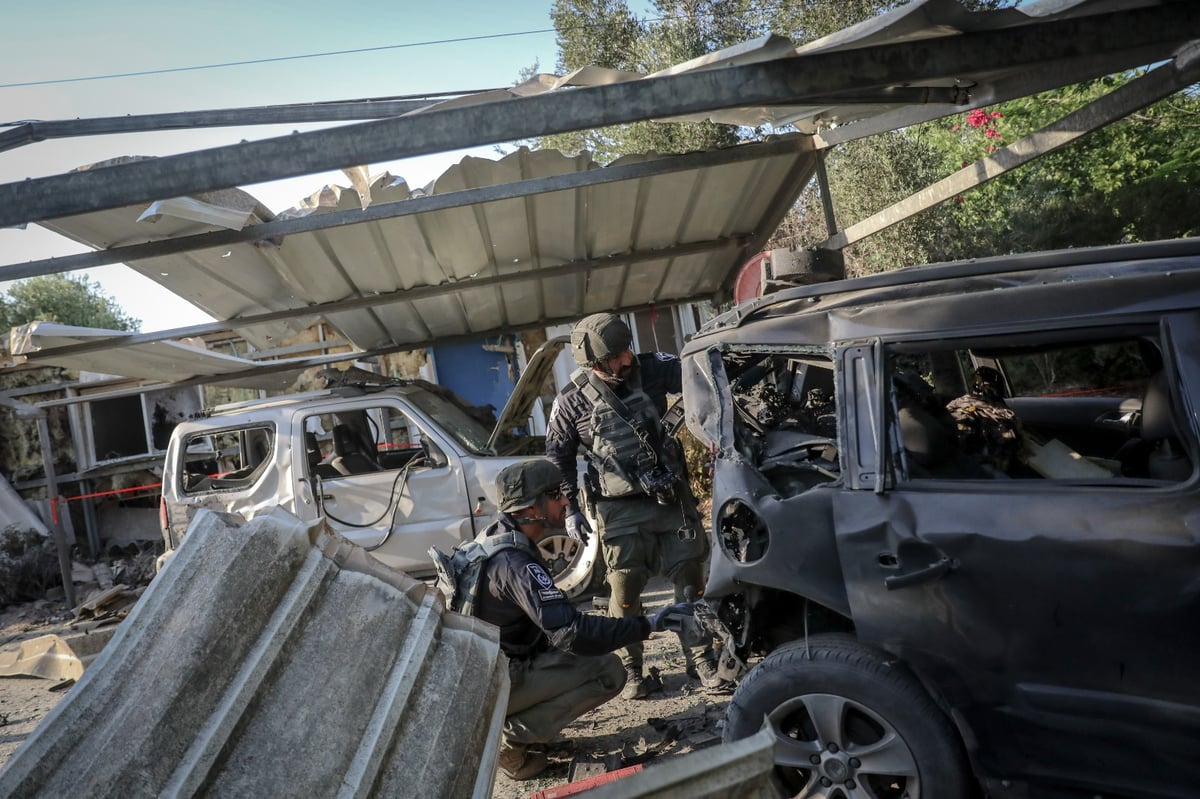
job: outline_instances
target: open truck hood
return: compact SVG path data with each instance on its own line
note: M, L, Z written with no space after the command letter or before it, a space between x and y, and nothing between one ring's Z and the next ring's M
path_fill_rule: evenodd
M540 395L542 387L552 371L557 357L569 341L569 336L562 335L551 338L534 352L517 382L512 393L498 417L497 422L488 441L489 448L502 455L516 437L513 429L523 427L531 413L534 403Z

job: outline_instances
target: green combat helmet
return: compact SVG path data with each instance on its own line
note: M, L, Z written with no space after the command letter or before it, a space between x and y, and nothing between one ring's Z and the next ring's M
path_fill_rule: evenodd
M498 498L498 509L505 514L534 505L541 496L557 488L563 479L558 467L549 460L542 458L528 460L509 465L500 471L496 478L496 487Z
M572 353L578 365L586 367L623 352L631 347L632 334L628 325L613 313L603 312L585 317L576 324L571 336Z

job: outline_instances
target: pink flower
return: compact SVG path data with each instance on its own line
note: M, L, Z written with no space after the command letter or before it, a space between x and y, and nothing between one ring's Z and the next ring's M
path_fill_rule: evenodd
M951 128L952 131L957 131L959 130L959 126L958 124L954 124Z
M989 138L1000 138L1001 134L993 128L989 128L985 130L985 135Z
M994 120L1003 118L1003 114L1000 112L992 112L990 116Z
M987 112L982 109L974 109L968 113L966 118L967 124L974 128L978 128L987 124L989 118Z

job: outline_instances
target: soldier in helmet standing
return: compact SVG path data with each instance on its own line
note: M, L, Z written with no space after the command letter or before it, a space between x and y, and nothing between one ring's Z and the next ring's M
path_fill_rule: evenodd
M580 367L555 400L546 435L546 456L563 471L567 533L583 541L591 531L582 510L576 459L581 448L586 458L588 486L593 499L611 590L608 614L619 619L641 614L641 594L652 574L663 574L673 582L677 604L702 593L710 548L687 479L680 446L661 427L668 394L681 392L681 361L666 353L633 354L631 329L613 313L598 313L580 320L571 336L572 353ZM644 698L662 685L643 674L643 646L639 640L618 652L627 674L623 698ZM710 640L698 645L681 640L688 673L709 688L720 686Z
M450 576L449 606L498 626L501 646L509 662L510 688L498 767L512 780L527 780L543 772L548 764L545 753L530 747L550 740L570 722L612 698L621 690L626 677L619 659L611 653L619 647L642 641L656 631L681 630L691 612L690 604L671 605L649 617L615 619L581 613L554 584L536 547L537 541L562 529L566 502L561 493L562 474L547 459L533 459L506 466L496 478L500 514L498 520L473 541L459 546L482 551L485 556L473 586L468 569Z

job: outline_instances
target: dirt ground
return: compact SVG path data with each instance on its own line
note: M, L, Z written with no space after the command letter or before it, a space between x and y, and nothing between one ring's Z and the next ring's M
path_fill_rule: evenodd
M583 716L565 729L558 739L545 747L552 765L540 778L516 783L499 773L493 787L493 799L524 799L539 791L584 779L591 775L641 763L647 770L662 761L719 743L724 712L730 698L729 694L710 694L686 676L684 662L678 640L674 634L658 633L646 642L645 665L659 670L665 689L642 700L625 700L618 697ZM642 598L648 611L657 609L671 602L671 591L666 581L654 581Z
M642 700L615 699L580 718L545 748L552 765L541 778L516 783L498 773L493 788L494 799L525 799L536 792L635 764L651 769L658 763L720 742L721 722L730 695L710 694L685 676L683 657L674 634L657 634L646 644L646 666L659 669L665 690ZM0 768L56 704L69 694L72 686L43 679L0 677ZM10 607L0 613L0 645L51 633L64 634L71 626L70 612L60 603L43 601ZM643 597L649 610L668 604L671 594L666 582L654 582ZM590 601L580 607L591 607Z
M0 677L0 768L16 749L32 732L44 716L68 693L70 686L35 677ZM72 615L62 602L39 601L12 606L0 611L0 647L51 633L61 634L69 629Z

